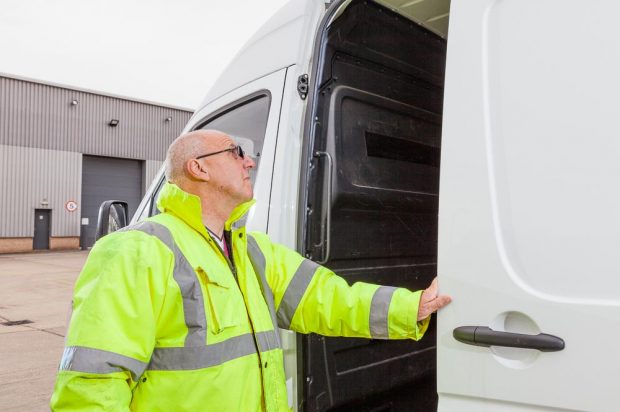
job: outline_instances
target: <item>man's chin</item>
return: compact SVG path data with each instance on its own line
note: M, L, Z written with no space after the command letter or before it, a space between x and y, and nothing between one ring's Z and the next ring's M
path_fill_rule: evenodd
M241 201L241 203L244 203L249 201L253 199L253 192L251 189L250 191L246 193L243 197Z

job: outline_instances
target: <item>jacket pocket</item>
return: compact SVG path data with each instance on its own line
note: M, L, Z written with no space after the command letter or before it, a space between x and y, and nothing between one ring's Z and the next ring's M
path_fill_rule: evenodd
M197 267L196 271L204 282L206 291L205 302L206 309L208 312L208 328L214 334L218 334L226 330L239 325L240 317L235 304L237 301L236 290L230 286L226 285L210 277L202 267Z

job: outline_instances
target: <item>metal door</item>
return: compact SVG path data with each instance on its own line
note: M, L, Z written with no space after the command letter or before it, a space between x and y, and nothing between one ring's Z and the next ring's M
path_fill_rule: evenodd
M33 242L33 249L38 250L42 250L49 249L50 225L50 220L51 210L47 209L35 209L34 235Z
M103 201L112 199L128 202L130 216L134 213L139 203L142 192L142 162L138 160L112 158L92 156L83 156L82 178L81 215L82 220L80 242L80 247L84 249L90 247L94 244L99 207Z

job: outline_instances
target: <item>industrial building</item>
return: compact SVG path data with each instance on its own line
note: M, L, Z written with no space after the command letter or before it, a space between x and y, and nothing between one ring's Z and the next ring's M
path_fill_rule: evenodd
M94 242L98 210L102 201L112 199L128 201L130 215L135 211L143 194L163 162L168 145L180 133L192 114L191 110L40 82L1 74L0 79L0 253L27 251L39 249L65 249L90 248Z

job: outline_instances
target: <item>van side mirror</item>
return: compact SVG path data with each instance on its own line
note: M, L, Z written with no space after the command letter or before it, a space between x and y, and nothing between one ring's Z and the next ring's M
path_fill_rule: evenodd
M113 200L109 200L102 203L99 209L95 241L108 234L118 230L126 226L128 222L128 203L123 201Z

